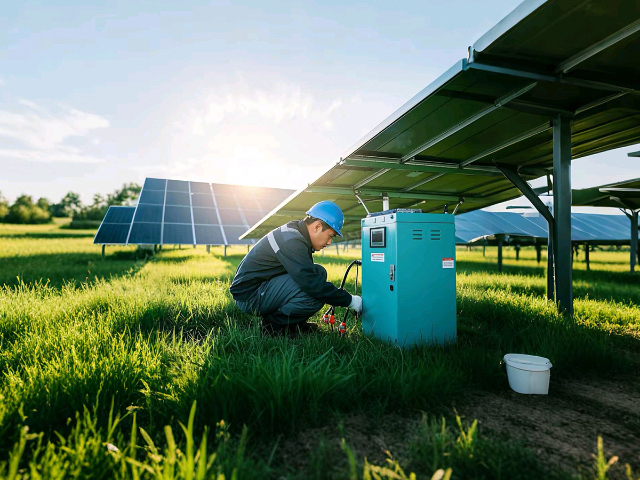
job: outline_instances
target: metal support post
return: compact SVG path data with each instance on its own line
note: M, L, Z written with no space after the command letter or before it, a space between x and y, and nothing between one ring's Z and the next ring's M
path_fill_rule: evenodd
M385 195L384 194L382 201L383 199L383 205L382 210L385 211L389 210L390 208L389 201L389 197Z
M250 245L247 245L247 253L249 253L250 249Z
M541 245L538 243L535 244L537 263L539 264L541 261Z
M549 224L548 242L547 249L547 299L550 301L555 301L555 275L553 243L553 233L552 224Z
M555 276L554 270L555 270L553 261L554 257L554 229L555 221L554 216L549 209L538 197L531 187L520 177L515 169L511 166L496 163L496 165L503 173L521 192L532 204L545 219L548 224L547 272L547 298L553 302L555 298L554 293L554 288L555 284L554 280Z
M209 253L210 253L210 245L206 245L206 252Z
M102 258L104 261L105 255L105 244L103 244L102 247Z
M519 244L516 244L514 248L515 249L516 257L516 261L520 260L519 259L520 248L521 248Z
M336 246L336 252L338 256L339 254L339 248L338 244L334 245Z
M503 247L504 235L500 234L498 235L496 235L496 236L498 243L498 272L502 273L503 255Z
M587 243L585 243L585 256L586 270L589 271L590 269L590 261L589 257L590 249L590 245Z
M559 311L569 315L573 315L572 264L571 218L571 119L558 115L553 120L553 178L554 214L554 254L556 301Z
M638 256L638 216L639 212L637 210L631 212L631 225L630 248L630 270L632 273L634 272Z
M223 257L226 257L227 255L227 245L224 245Z

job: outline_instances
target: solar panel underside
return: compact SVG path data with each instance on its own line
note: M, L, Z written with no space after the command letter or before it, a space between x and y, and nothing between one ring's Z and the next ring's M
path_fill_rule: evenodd
M252 239L239 240L239 236L246 232L249 228L289 196L294 190L243 186L151 178L147 178L140 195L137 207L111 207L93 243L215 245L252 244L256 242ZM123 208L127 209L129 217L122 222L106 221L114 217L111 211L117 212Z

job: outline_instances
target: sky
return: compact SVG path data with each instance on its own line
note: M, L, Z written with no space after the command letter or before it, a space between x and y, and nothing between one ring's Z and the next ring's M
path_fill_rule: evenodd
M467 47L519 4L519 0L390 2L386 1L351 2L175 1L78 0L63 2L33 1L2 2L0 28L0 193L11 201L22 193L58 201L69 191L79 192L84 203L91 203L94 193L107 194L129 182L143 183L145 177L154 177L297 189L314 180L338 160L347 149L466 54ZM627 158L626 153L639 149L635 146L580 159L572 165L573 188L582 188L638 177L637 159Z

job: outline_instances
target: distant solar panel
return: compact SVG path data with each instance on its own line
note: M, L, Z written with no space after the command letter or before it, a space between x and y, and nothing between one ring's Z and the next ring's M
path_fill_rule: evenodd
M135 207L110 206L105 217L97 232L94 243L99 244L121 244L125 243L135 211Z
M94 239L94 244L146 244L157 245L168 244L219 245L252 244L257 240L250 239L238 240L240 236L293 193L293 190L262 187L252 187L166 179L146 178L136 207L110 207Z

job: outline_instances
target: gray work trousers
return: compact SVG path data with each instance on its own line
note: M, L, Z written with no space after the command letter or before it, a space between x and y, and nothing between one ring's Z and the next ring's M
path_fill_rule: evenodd
M282 274L262 283L249 299L245 301L234 301L243 312L268 318L268 322L280 325L290 325L303 322L316 313L324 306L324 302L313 297L302 291L298 285L289 274ZM327 274L326 269L319 264L315 264L316 271L326 280Z

